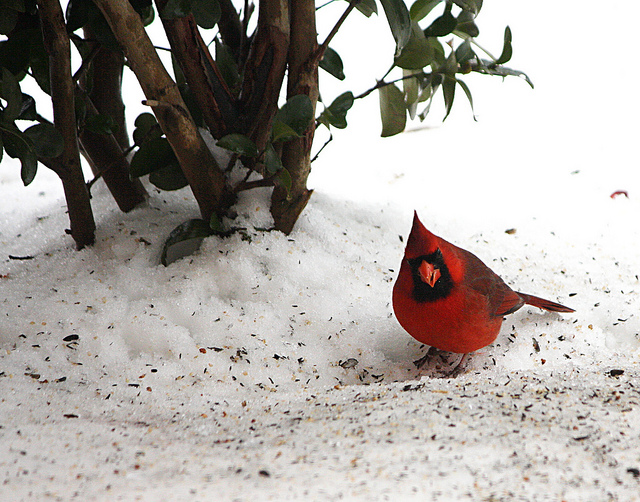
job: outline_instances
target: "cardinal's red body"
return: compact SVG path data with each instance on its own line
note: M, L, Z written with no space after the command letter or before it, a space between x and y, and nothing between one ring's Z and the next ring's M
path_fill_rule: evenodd
M415 212L413 224L399 272L393 291L393 306L396 317L405 330L418 341L441 350L458 353L468 353L491 344L498 335L504 316L517 310L526 303L546 310L560 312L574 312L571 308L534 296L514 291L497 275L473 254L450 243L432 233L423 226Z

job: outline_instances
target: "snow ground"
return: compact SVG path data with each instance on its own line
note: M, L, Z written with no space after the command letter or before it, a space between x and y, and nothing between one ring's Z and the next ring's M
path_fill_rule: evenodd
M207 238L198 254L164 268L157 264L163 239L175 225L197 214L188 192L154 193L148 205L123 216L98 184L93 199L98 223L98 244L78 253L63 231L67 224L59 182L43 168L30 188L22 188L16 166L4 159L0 171L0 351L0 499L5 500L501 500L637 500L640 489L640 354L638 225L640 182L634 151L638 102L624 92L605 93L566 74L567 67L587 69L612 57L616 90L631 89L637 77L618 47L630 47L635 39L623 32L614 46L582 38L597 17L576 1L554 8L554 17L503 2L486 3L482 18L514 29L515 67L527 70L538 87L533 92L519 81L472 81L479 123L473 123L462 101L442 128L435 116L430 128L379 141L375 99L356 105L347 132L337 134L314 168L312 200L291 237L255 230L268 223L267 191L241 201L238 210L252 240ZM441 378L446 363L436 360L419 372L411 363L425 352L395 321L390 305L391 290L414 207L431 231L476 253L514 288L566 303L577 313L563 316L525 308L507 318L497 342L473 355L467 372L455 379ZM597 13L601 27L639 9L630 1ZM558 57L552 49L557 42L585 48ZM540 27L558 37L540 42ZM629 197L609 198L615 190L628 190ZM560 31L560 23L570 15L573 23Z

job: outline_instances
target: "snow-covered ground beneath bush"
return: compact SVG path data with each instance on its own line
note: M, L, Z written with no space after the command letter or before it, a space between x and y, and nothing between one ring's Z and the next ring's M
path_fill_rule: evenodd
M636 17L638 7L630 0L594 14L579 1L534 11L518 2L486 2L479 26L496 37L486 45L499 48L501 28L508 22L514 31L514 67L526 70L538 87L533 91L520 81L471 80L479 122L473 124L463 95L444 127L434 115L429 128L380 141L375 96L353 108L348 131L339 132L314 166L312 199L291 236L257 230L268 223L268 191L243 197L237 209L250 239L209 237L196 254L165 267L158 264L162 243L172 228L198 213L188 191L153 193L147 206L122 215L102 185L95 185L93 202L98 225L97 244L78 253L62 230L68 225L59 181L43 168L29 188L22 188L17 165L4 158L0 170L0 495L1 500L590 500L635 500L640 492L640 224L640 178L636 154L638 102L632 92L639 76L629 52L636 39L624 30L609 44L591 33ZM559 301L576 309L575 315L555 315L527 307L508 317L496 342L472 355L467 371L457 378L441 378L447 364L437 358L420 371L411 363L427 350L402 330L391 312L391 292L414 208L431 231L475 253L516 289ZM347 66L361 56L362 43L341 52ZM365 78L353 84L356 92L373 83ZM616 190L626 190L630 196L609 197ZM378 22L354 17L353 24Z

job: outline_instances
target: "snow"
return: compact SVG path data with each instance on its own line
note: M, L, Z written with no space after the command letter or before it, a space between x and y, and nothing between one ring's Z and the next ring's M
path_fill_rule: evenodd
M518 80L471 79L478 122L474 123L462 95L444 126L436 109L426 128L380 141L375 96L353 107L348 131L337 132L313 168L311 201L291 236L259 230L268 224L268 189L243 197L236 208L246 235L206 239L198 253L165 267L158 264L163 241L174 226L198 214L189 191L153 193L147 206L122 215L99 182L92 192L98 227L96 246L77 252L63 230L68 225L60 183L43 168L32 185L23 189L17 166L4 157L0 171L0 352L0 500L287 500L635 500L640 488L640 353L638 225L640 182L634 151L638 102L624 91L637 82L637 71L621 49L635 42L631 32L619 32L613 44L587 35L587 26L605 26L639 9L633 2L621 2L596 15L576 1L535 11L497 0L483 6L481 29L496 36L507 22L514 31L514 67L527 70L537 87L533 91ZM412 363L427 350L405 333L391 314L391 291L415 208L429 230L477 254L514 288L575 307L575 314L549 314L527 307L508 317L496 342L471 356L468 370L457 378L442 378L449 364L436 358L419 371ZM341 51L347 71L363 52L359 43ZM361 91L373 83L357 74L352 89ZM352 26L383 22L353 17ZM371 44L385 44L386 29L379 23L380 37ZM630 196L608 197L615 190L627 190ZM334 83L334 96L346 89ZM485 44L499 48L499 37Z

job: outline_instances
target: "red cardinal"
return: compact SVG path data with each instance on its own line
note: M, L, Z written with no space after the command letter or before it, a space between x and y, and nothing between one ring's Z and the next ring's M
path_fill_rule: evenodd
M497 275L473 254L446 241L427 230L414 212L413 224L399 272L393 291L393 309L398 320L405 330L418 341L444 351L467 354L490 344L496 339L505 315L515 312L526 303L549 311L562 312L573 312L574 310L560 304L534 296L514 291Z

